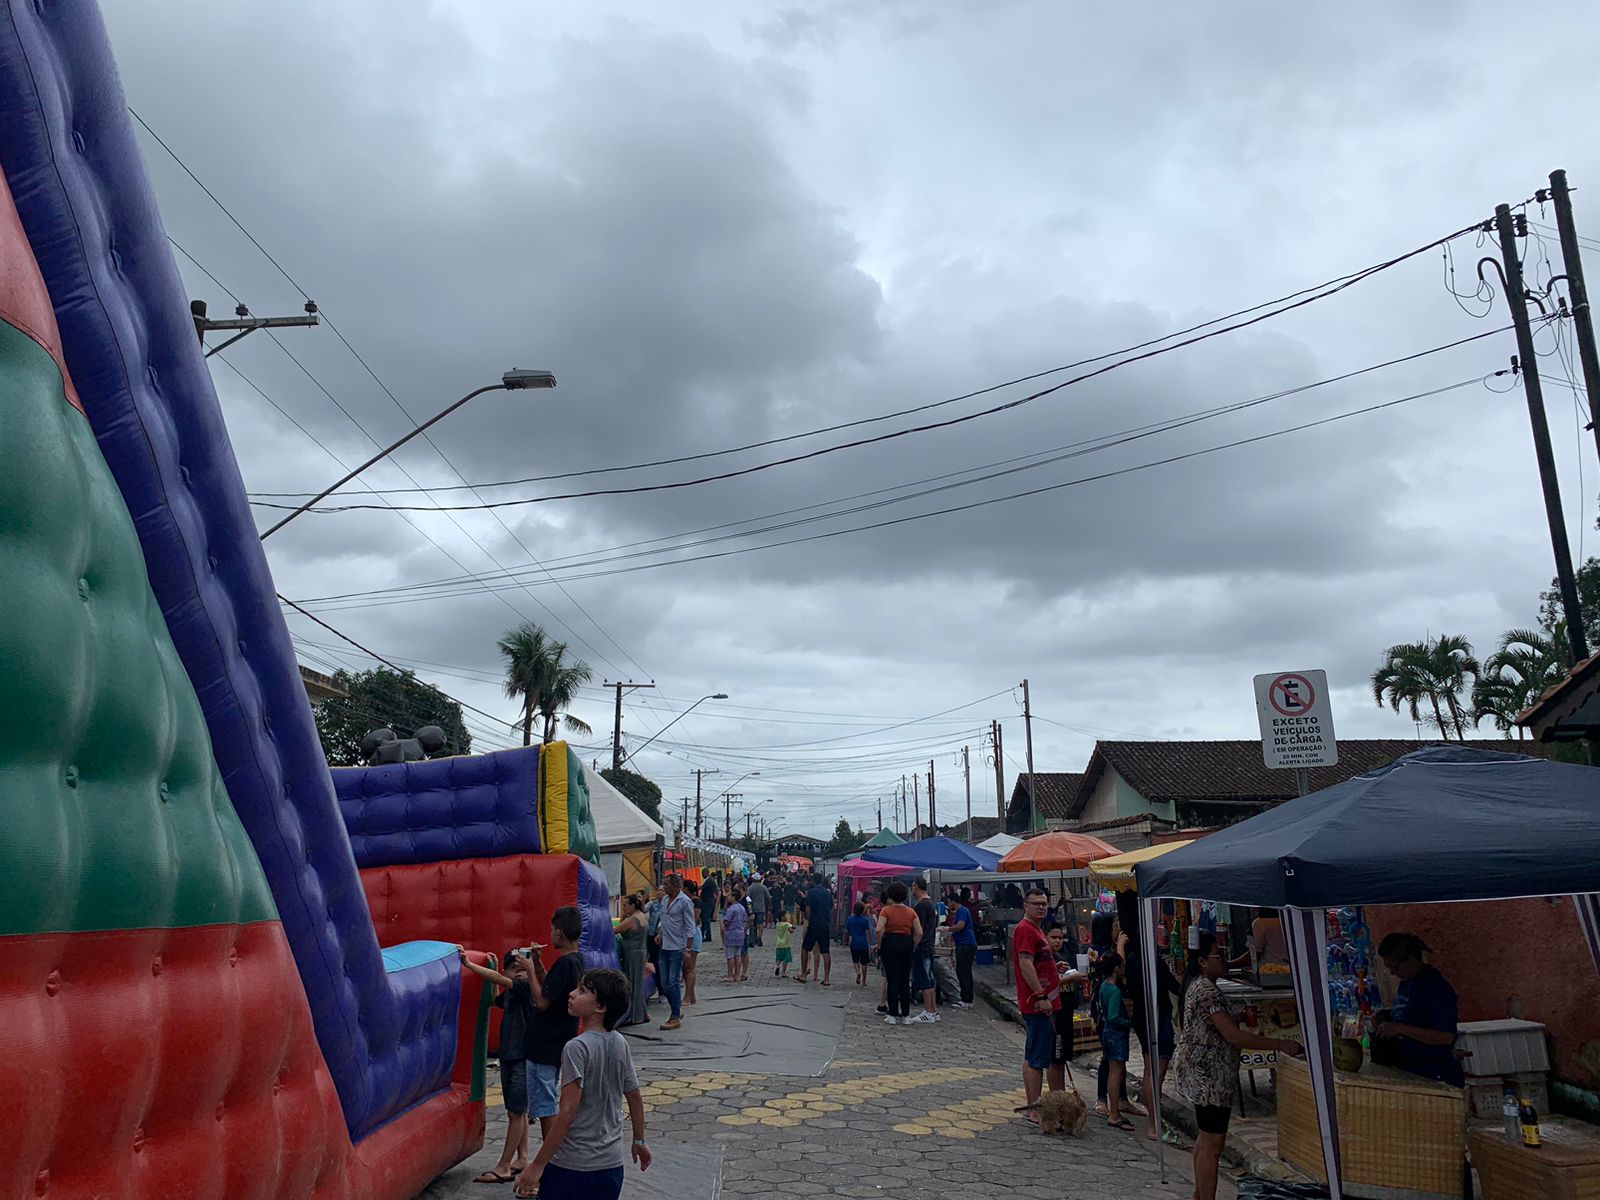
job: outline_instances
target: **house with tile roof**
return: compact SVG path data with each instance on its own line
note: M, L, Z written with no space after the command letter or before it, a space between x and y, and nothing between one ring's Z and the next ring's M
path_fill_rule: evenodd
M1215 828L1247 818L1297 795L1295 772L1265 768L1259 739L1220 741L1099 741L1096 745L1074 797L1065 813L1067 826L1089 833L1147 823L1152 834L1174 829ZM1385 765L1406 754L1436 743L1409 739L1353 739L1339 742L1339 764L1308 770L1310 791L1318 791ZM1531 742L1513 742L1503 739L1468 739L1465 744L1473 748L1547 755L1550 751Z
M1051 827L1069 819L1084 777L1082 773L1036 771L1033 777L1037 797L1035 811L1037 827ZM1005 831L1021 837L1027 832L1029 820L1028 775L1024 773L1018 775L1006 809Z

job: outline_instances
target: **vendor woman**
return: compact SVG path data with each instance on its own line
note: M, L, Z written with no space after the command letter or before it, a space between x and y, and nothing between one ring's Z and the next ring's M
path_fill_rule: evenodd
M1464 1085L1464 1072L1453 1051L1458 1032L1458 996L1438 970L1424 960L1428 946L1415 934L1395 932L1383 937L1377 951L1387 970L1399 980L1391 1010L1381 1014L1374 1028L1374 1060L1389 1062L1405 1071L1457 1086Z

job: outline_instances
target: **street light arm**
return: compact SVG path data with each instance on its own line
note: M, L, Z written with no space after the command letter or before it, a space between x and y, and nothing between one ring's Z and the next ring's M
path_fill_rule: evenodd
M718 693L703 697L686 709L637 748L629 752L625 757L625 761L630 760L640 753L675 724L691 713L698 706L708 700L717 699L728 699L727 694Z
M417 426L394 443L378 452L343 476L314 497L283 517L260 535L262 541L316 505L367 469L396 451L417 436L476 397L488 392L508 388L505 380L496 383L481 387L469 393L425 422Z

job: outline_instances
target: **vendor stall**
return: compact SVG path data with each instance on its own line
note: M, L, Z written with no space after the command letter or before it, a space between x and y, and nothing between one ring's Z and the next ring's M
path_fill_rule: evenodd
M902 844L897 846L867 850L861 856L861 861L890 862L924 870L935 868L959 870L995 871L1000 861L999 855L953 839L941 836Z
M1367 1072L1360 1097L1335 1073L1334 1028L1329 1002L1328 913L1359 905L1487 900L1546 895L1572 895L1595 965L1600 965L1600 774L1592 768L1446 745L1412 753L1379 770L1295 800L1135 868L1141 903L1151 923L1161 900L1198 897L1280 910L1307 1054L1299 1109L1291 1076L1280 1102L1280 1153L1303 1159L1305 1151L1292 1121L1308 1124L1314 1115L1321 1153L1299 1165L1326 1178L1333 1199L1388 1188L1418 1194L1459 1195L1465 1136L1465 1095L1460 1087L1444 1089L1457 1098L1455 1109L1423 1112L1406 1094L1422 1080L1413 1070L1402 1088L1387 1088L1384 1071ZM1385 1116L1342 1133L1356 1119L1354 1105L1377 1105ZM1409 1174L1379 1176L1375 1163L1408 1165ZM1154 938L1145 938L1146 979L1154 978ZM1590 1177L1600 1184L1600 1163Z
M1090 835L1061 831L1052 831L1031 836L1004 854L997 868L1003 872L1034 873L1084 869L1095 861L1119 854L1118 848Z

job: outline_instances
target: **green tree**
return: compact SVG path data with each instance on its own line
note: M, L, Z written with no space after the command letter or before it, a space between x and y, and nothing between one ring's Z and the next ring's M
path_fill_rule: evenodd
M836 827L833 835L822 851L824 857L836 857L858 850L868 838L866 833L854 830L847 819L841 818Z
M1473 686L1472 695L1474 725L1488 717L1499 731L1508 733L1515 729L1519 738L1526 737L1526 731L1515 723L1516 716L1532 704L1544 690L1560 680L1566 674L1559 641L1536 631L1513 629L1502 634L1497 651L1484 660L1482 673Z
M1591 652L1600 647L1600 558L1590 556L1576 571L1576 582L1586 641ZM1565 620L1557 581L1552 579L1550 588L1540 594L1539 626L1542 631L1553 643L1564 667L1570 669L1571 665L1565 630Z
M600 771L600 776L623 794L628 800L653 820L660 822L661 788L648 778L623 768L607 768Z
M333 676L335 682L349 693L347 697L327 700L315 709L315 724L330 766L364 765L358 746L367 732L387 726L402 736L411 737L417 728L430 724L439 726L446 734L445 754L469 754L473 740L465 726L460 705L412 674L381 667L368 671L353 673L341 670Z
M1383 662L1370 679L1375 700L1380 706L1387 702L1397 713L1404 702L1412 720L1431 724L1447 741L1453 728L1457 739L1464 739L1469 705L1463 702L1462 693L1470 690L1469 680L1476 681L1481 672L1469 641L1457 635L1442 635L1422 642L1397 644L1385 650ZM1428 715L1424 715L1421 704L1428 703Z
M579 688L592 679L593 671L584 661L566 659L568 646L552 639L535 623L526 622L502 635L497 645L506 665L505 695L521 702L521 724L525 745L532 744L534 719L537 714L542 723L542 741L553 742L558 721L563 722L570 732L586 735L592 732L591 726L565 711L574 702Z

